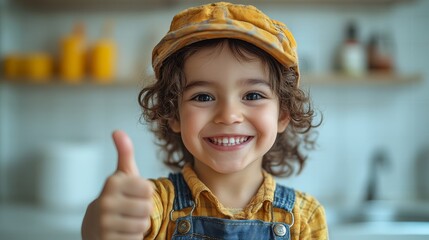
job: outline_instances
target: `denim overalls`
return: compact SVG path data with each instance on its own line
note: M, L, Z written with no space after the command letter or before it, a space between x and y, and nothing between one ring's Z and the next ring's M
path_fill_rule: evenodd
M274 195L273 207L286 210L292 217L292 223L289 225L285 223L277 222L266 222L259 220L233 220L202 216L191 216L195 207L191 192L181 173L169 174L169 178L173 183L175 190L175 197L173 209L170 214L170 218L173 222L172 216L173 212L183 210L181 209L192 207L190 214L184 217L180 217L176 219L176 227L172 239L177 240L202 239L242 239L246 240L251 239L279 239L290 240L290 228L293 224L293 216L292 211L295 200L295 194L294 190L277 184Z

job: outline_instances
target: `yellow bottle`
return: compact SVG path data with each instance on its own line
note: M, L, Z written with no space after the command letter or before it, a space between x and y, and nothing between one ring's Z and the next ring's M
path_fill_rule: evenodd
M110 23L106 23L103 32L103 37L95 42L92 48L89 61L90 67L90 74L94 81L98 83L111 83L116 73L116 58L117 50L115 42L111 38L111 31L112 27Z
M80 83L83 79L85 75L85 44L84 27L81 23L75 25L73 32L70 36L65 37L61 42L60 47L59 75L62 80L69 83Z
M19 54L10 54L6 55L3 61L3 69L5 78L9 80L18 80L18 79L23 77L23 66L22 68L23 62L23 57Z
M31 53L33 54L28 54L25 60L26 64L25 65L25 74L29 81L37 83L44 83L49 82L52 76L53 68L53 62L52 58L49 54L45 53Z

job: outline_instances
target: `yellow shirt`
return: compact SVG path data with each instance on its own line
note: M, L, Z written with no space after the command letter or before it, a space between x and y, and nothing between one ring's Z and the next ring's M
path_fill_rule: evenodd
M243 219L254 220L256 219L268 222L271 222L271 207L274 199L275 183L274 178L265 171L263 172L264 180L257 193L246 207L241 211L231 211L231 209L225 208L207 187L200 181L190 165L186 165L182 170L184 178L191 190L196 206L192 214L194 216L208 216L229 219ZM302 239L313 239L324 240L328 239L328 233L324 210L320 203L314 198L302 192L295 191L296 198L293 210L294 218L294 223L291 229L291 237L293 240ZM174 211L171 217L174 221L170 220L170 212L172 211L175 196L173 184L166 178L161 178L153 181L156 187L154 198L154 210L151 219L151 227L145 239L171 239L175 228L175 220L180 217L189 215L191 208L181 211ZM276 222L282 222L290 224L292 222L291 215L282 209L274 208L274 218Z

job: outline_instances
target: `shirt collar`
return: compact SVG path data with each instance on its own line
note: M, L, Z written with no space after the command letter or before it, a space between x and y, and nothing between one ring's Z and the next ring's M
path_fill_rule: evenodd
M249 217L249 215L252 215L258 211L263 207L265 202L268 202L270 206L274 199L275 181L272 175L263 170L262 169L263 177L263 182L258 191L244 210L244 217ZM209 198L211 202L217 206L218 210L226 215L230 215L229 211L226 210L211 191L198 177L190 164L184 166L182 171L184 178L190 189L193 197L198 207L199 200L200 201L200 196L204 191L208 194L204 194Z

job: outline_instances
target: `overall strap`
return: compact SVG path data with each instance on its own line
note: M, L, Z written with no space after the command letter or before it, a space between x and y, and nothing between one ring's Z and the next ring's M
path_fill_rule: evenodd
M169 176L170 181L172 182L175 190L175 196L173 208L174 211L180 210L186 208L194 206L192 194L184 178L182 173L178 172L180 173L170 173Z
M190 207L194 205L192 194L184 178L182 173L170 173L169 176L170 181L172 182L175 190L175 196L173 208L175 211ZM295 191L291 188L286 187L276 183L276 188L274 193L274 197L273 206L276 208L280 208L285 210L291 213L295 202Z
M276 189L275 189L273 205L276 208L280 208L285 210L291 213L295 202L295 191L291 188L286 187L279 184L276 184Z

